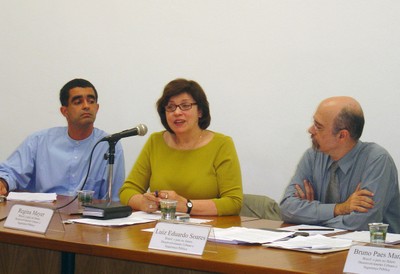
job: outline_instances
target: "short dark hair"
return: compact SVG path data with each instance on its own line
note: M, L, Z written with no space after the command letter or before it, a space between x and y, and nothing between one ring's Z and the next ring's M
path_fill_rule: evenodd
M93 84L89 82L90 81L83 79L77 78L68 82L61 88L60 93L60 102L62 106L68 106L69 95L69 91L74 88L79 87L84 88L88 88L88 87L93 89L95 93L95 98L97 103L98 98L98 94L96 89Z
M206 129L210 125L211 119L209 105L206 95L201 86L197 82L180 78L172 81L167 84L164 88L163 94L158 100L156 104L159 115L162 123L166 130L172 133L174 133L167 123L165 107L168 103L171 97L182 94L183 93L187 93L191 95L197 104L199 110L201 111L202 115L199 119L198 124L201 129Z
M345 129L349 132L352 139L356 141L360 138L362 134L365 121L364 116L362 110L357 111L353 108L348 107L344 107L338 114L334 120L333 125L333 134L337 134L341 130Z

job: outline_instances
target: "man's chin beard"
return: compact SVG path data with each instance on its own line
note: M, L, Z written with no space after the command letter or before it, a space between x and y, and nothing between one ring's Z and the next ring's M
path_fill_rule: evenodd
M312 148L317 151L318 151L320 147L318 143L314 141L312 141Z

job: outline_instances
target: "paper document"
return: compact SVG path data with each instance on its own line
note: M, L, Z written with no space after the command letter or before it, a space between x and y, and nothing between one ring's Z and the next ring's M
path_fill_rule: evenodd
M131 214L130 216L122 218L110 219L104 220L100 219L84 218L70 219L65 222L68 223L77 223L93 225L100 226L120 226L137 224L144 223L153 222L154 220L139 218L134 216L134 214Z
M10 192L7 197L7 200L11 201L20 200L18 201L37 202L52 202L56 201L57 197L57 193L39 193L19 192Z
M133 213L133 216L140 218L152 220L160 220L161 218L161 212L159 211L157 211L153 213L148 213L141 211L137 211ZM189 223L194 223L198 224L210 222L212 220L195 218L190 217L189 220L186 221ZM187 215L184 213L176 213L176 216L183 215Z
M231 227L229 228L214 228L214 238L210 237L209 240L223 243L236 244L258 244L267 243L279 240L290 236L294 234L293 232L283 232L267 230L258 229L241 227Z
M304 236L299 236L290 239L286 241L278 241L271 243L265 244L262 246L280 248L293 250L304 251L308 251L318 253L324 253L337 251L349 249L352 244L352 240L343 239L339 239L323 236L325 235L313 235L315 236L302 237Z

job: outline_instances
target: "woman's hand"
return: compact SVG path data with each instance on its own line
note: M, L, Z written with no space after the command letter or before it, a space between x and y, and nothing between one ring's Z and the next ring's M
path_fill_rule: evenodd
M154 192L149 192L142 194L136 194L130 199L128 204L135 210L145 211L143 212L151 213L159 210L159 204L162 199L177 200L177 206L176 211L187 213L187 206L186 204L188 200L184 197L171 190L161 190ZM204 200L192 200L193 208L190 214L197 215L216 215L218 214L215 203L210 199L206 199Z
M162 190L157 193L159 199L164 199L175 200L178 202L176 211L179 212L186 212L187 210L187 205L186 207L187 200L186 198L181 196L174 191L170 190Z
M137 194L133 196L132 197L129 201L128 204L132 209L142 211L149 213L151 213L157 211L159 207L159 200L154 193L146 193L142 194Z

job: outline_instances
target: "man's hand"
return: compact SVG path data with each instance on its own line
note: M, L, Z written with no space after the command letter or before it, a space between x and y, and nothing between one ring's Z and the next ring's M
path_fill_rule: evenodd
M7 193L7 183L2 179L0 179L0 195L6 195Z
M349 214L354 211L364 213L368 212L368 210L373 208L374 206L374 202L372 198L374 195L373 193L365 189L361 190L361 183L359 183L355 191L345 202L340 204L336 204L334 211L334 216L342 215L346 215Z
M295 197L297 197L301 199L310 201L310 202L314 200L314 191L312 185L308 180L304 180L303 182L304 184L304 192L302 189L297 183L295 186L296 190Z

